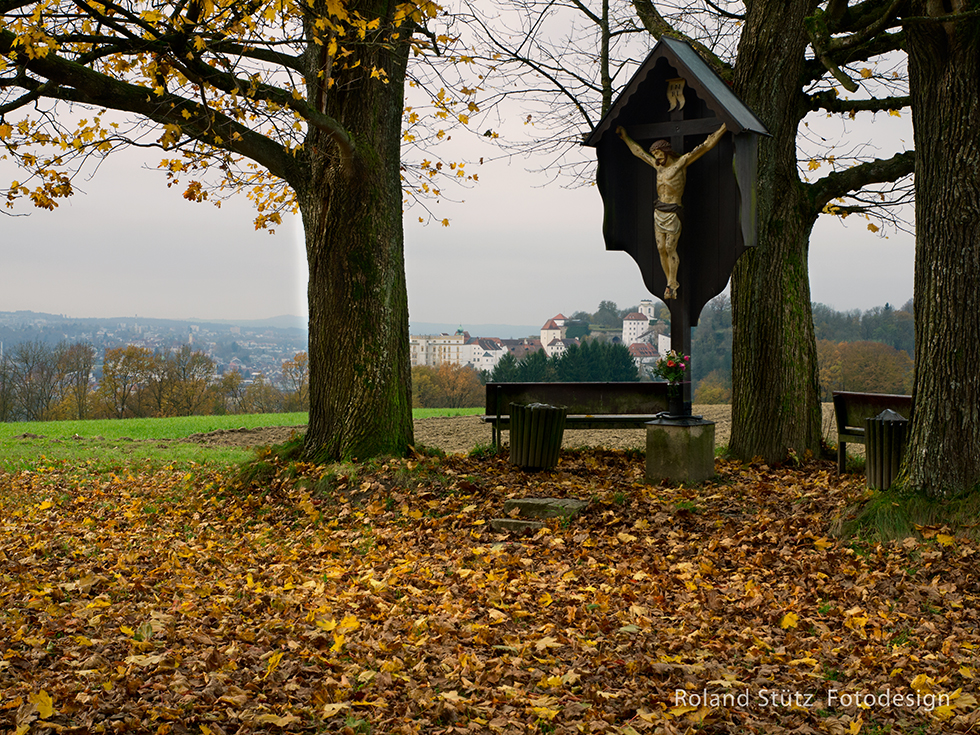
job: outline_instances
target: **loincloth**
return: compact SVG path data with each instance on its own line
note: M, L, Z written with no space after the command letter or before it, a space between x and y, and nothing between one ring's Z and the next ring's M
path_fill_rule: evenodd
M657 231L667 234L679 234L681 230L683 209L682 205L678 204L665 203L658 200L654 202L654 221Z

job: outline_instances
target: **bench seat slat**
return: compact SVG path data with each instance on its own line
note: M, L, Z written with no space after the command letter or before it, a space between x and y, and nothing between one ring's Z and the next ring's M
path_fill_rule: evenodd
M659 414L647 414L625 415L620 414L594 415L577 414L575 415L566 415L566 428L584 429L593 428L641 428L644 424L656 419ZM482 420L487 423L495 424L501 429L509 429L510 425L509 416L501 416L499 422L495 416L483 416Z

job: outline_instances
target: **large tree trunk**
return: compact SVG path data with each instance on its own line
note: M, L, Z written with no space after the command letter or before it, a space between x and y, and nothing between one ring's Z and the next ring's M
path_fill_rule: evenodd
M400 127L408 43L354 45L360 65L351 70L355 59L348 57L332 68L333 86L324 94L325 112L349 131L355 131L353 160L345 164L332 140L322 131L313 130L305 146L312 165L308 184L299 194L306 240L308 264L310 407L305 449L308 458L323 461L405 454L413 440L407 292L404 267L400 167ZM359 10L366 17L384 17L385 5L368 1ZM388 83L370 78L371 68L384 69Z
M731 453L746 460L757 456L769 461L783 461L789 451L819 453L821 432L818 374L808 275L808 241L815 217L797 172L796 139L800 117L800 92L807 41L802 20L816 8L815 0L758 0L752 3L738 50L734 89L766 125L773 137L760 143L758 191L759 244L740 258L732 277L733 335L733 383Z
M911 488L938 498L976 489L980 481L980 111L980 20L975 16L944 24L916 19L907 22L910 84L912 96L916 170L915 361L911 434L906 456L907 479ZM949 5L931 2L914 2L910 13L920 16L968 11L969 2L955 0Z

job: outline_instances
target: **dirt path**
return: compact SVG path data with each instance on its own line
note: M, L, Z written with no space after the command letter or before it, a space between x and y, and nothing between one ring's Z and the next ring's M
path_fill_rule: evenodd
M458 416L415 420L415 438L419 445L436 447L448 453L467 453L479 444L491 444L492 436L490 427L482 421L482 416ZM212 446L258 446L283 442L294 432L302 432L304 426L224 430L191 436L186 440ZM621 449L645 446L645 429L625 430L567 430L564 435L563 447L598 446ZM716 423L716 446L728 444L731 428L730 405L700 405L694 407L694 413ZM836 441L833 429L833 409L831 404L825 404L823 433Z
M484 423L481 416L456 416L421 419L414 422L416 445L439 448L447 453L467 453L478 445L489 445L492 441L492 432L490 426ZM304 426L222 430L190 436L186 440L210 446L257 446L280 443L286 440L295 432L303 432ZM645 440L645 429L631 429L627 430L566 430L563 442L564 447L597 446L620 449L644 446ZM704 412L705 418L716 421L716 438L719 444L727 442L730 431L729 406L716 406L710 413ZM505 432L504 441L508 438Z

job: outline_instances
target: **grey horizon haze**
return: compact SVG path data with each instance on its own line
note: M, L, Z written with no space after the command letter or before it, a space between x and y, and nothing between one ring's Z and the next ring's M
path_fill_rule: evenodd
M182 319L261 319L288 314L306 316L306 262L299 217L287 217L275 235L253 230L254 212L243 195L215 206L184 201L181 187L167 188L164 174L152 168L163 153L129 150L111 155L93 176L76 179L77 193L49 212L21 205L15 211L29 216L2 216L0 246L0 311L28 310L77 317L137 316ZM649 297L636 266L626 253L606 252L602 238L602 204L596 187L564 188L524 169L535 164L516 159L511 163L499 159L471 169L479 174L479 184L447 194L463 201L428 204L437 217L450 219L450 226L418 224L419 207L405 213L405 252L411 322L474 324L541 324L559 312L594 311L603 299L625 308ZM888 240L867 230L865 219L822 216L815 227L810 248L811 299L842 311L905 303L913 293L914 237L904 232L891 232ZM0 177L6 184L23 174L8 161L0 161Z

